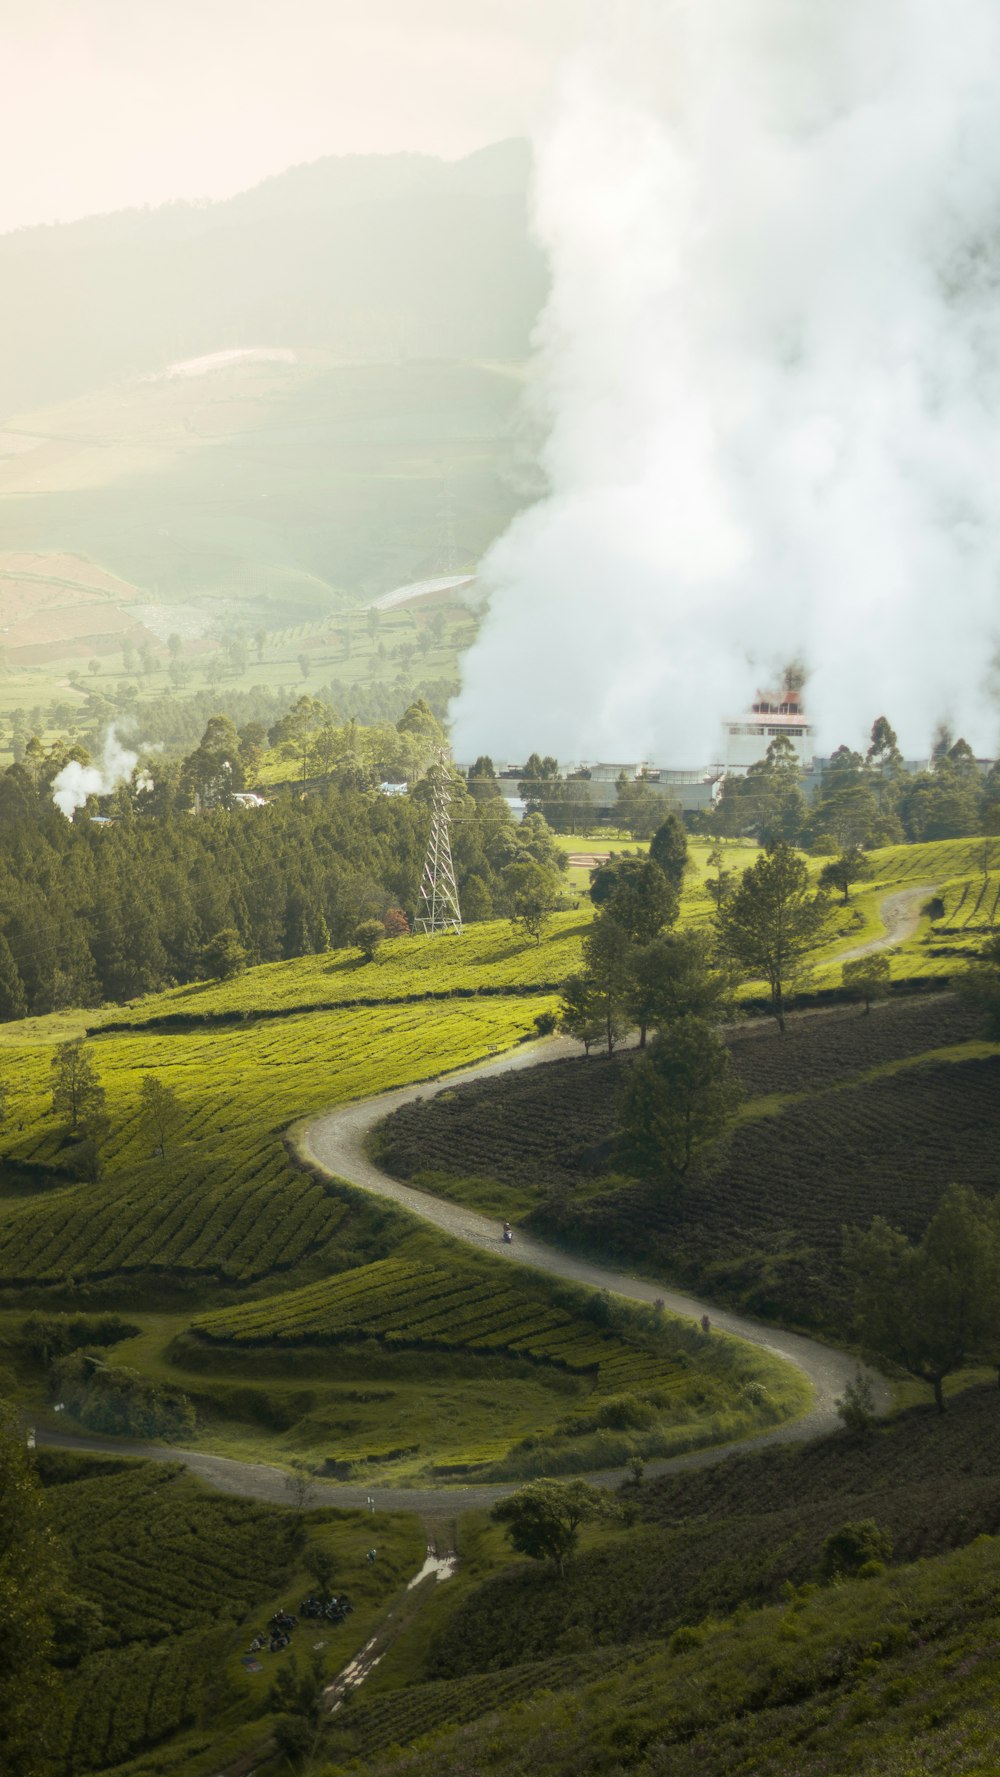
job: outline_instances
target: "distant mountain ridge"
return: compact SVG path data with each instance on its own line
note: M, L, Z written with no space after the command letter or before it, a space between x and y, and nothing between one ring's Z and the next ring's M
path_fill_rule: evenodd
M328 348L356 361L416 358L523 358L547 287L543 258L529 235L527 216L532 154L526 142L511 139L451 163L419 155L333 157L289 169L228 200L209 204L177 203L150 210L127 210L72 223L18 230L0 237L0 418L163 369L169 362L227 348L267 345Z

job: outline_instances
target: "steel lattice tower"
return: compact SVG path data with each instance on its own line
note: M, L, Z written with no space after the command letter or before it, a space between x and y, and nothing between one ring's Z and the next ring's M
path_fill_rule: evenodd
M415 930L430 935L463 930L457 887L452 864L449 824L450 781L443 755L427 774L433 789L433 814L431 832L423 870L420 893L425 912L415 920Z

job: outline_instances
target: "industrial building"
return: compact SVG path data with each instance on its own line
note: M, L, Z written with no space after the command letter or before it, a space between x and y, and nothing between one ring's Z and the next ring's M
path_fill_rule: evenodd
M815 730L806 718L801 690L786 687L780 691L758 691L750 710L724 724L722 772L742 776L751 766L765 758L771 741L781 735L787 739L796 753L800 767L808 773L813 763Z

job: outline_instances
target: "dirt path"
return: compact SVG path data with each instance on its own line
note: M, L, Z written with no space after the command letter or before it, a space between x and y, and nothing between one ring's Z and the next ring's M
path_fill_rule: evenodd
M919 925L923 905L928 897L935 892L936 884L924 884L898 891L880 901L879 912L885 927L885 935L839 953L835 961L841 963L894 948L913 935Z
M457 1557L452 1551L440 1556L434 1543L428 1546L423 1566L406 1584L364 1645L324 1688L322 1706L324 1715L329 1716L338 1712L350 1695L359 1689L379 1664L399 1636L410 1629L420 1609L441 1581L451 1578L457 1565ZM252 1777L257 1767L276 1755L275 1741L269 1739L259 1742L216 1771L213 1777Z

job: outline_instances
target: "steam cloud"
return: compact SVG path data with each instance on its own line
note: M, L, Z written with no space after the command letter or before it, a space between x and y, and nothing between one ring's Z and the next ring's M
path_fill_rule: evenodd
M888 714L909 754L925 753L935 721L945 717L981 751L995 745L997 717L986 686L1000 621L1000 2L987 0L620 0L612 21L572 62L550 132L539 144L535 227L550 256L553 288L539 331L537 373L550 495L515 521L484 563L493 600L452 710L456 756L518 757L530 747L568 757L643 758L695 767L719 757L719 726L796 655L809 665L808 701L823 747L860 743L877 714Z
M113 725L107 732L101 762L85 766L74 761L66 765L53 780L53 800L67 819L72 819L76 810L84 806L89 796L108 796L122 784L132 782L137 789L147 790L153 788L152 781L144 771L137 772L138 755L123 746Z

